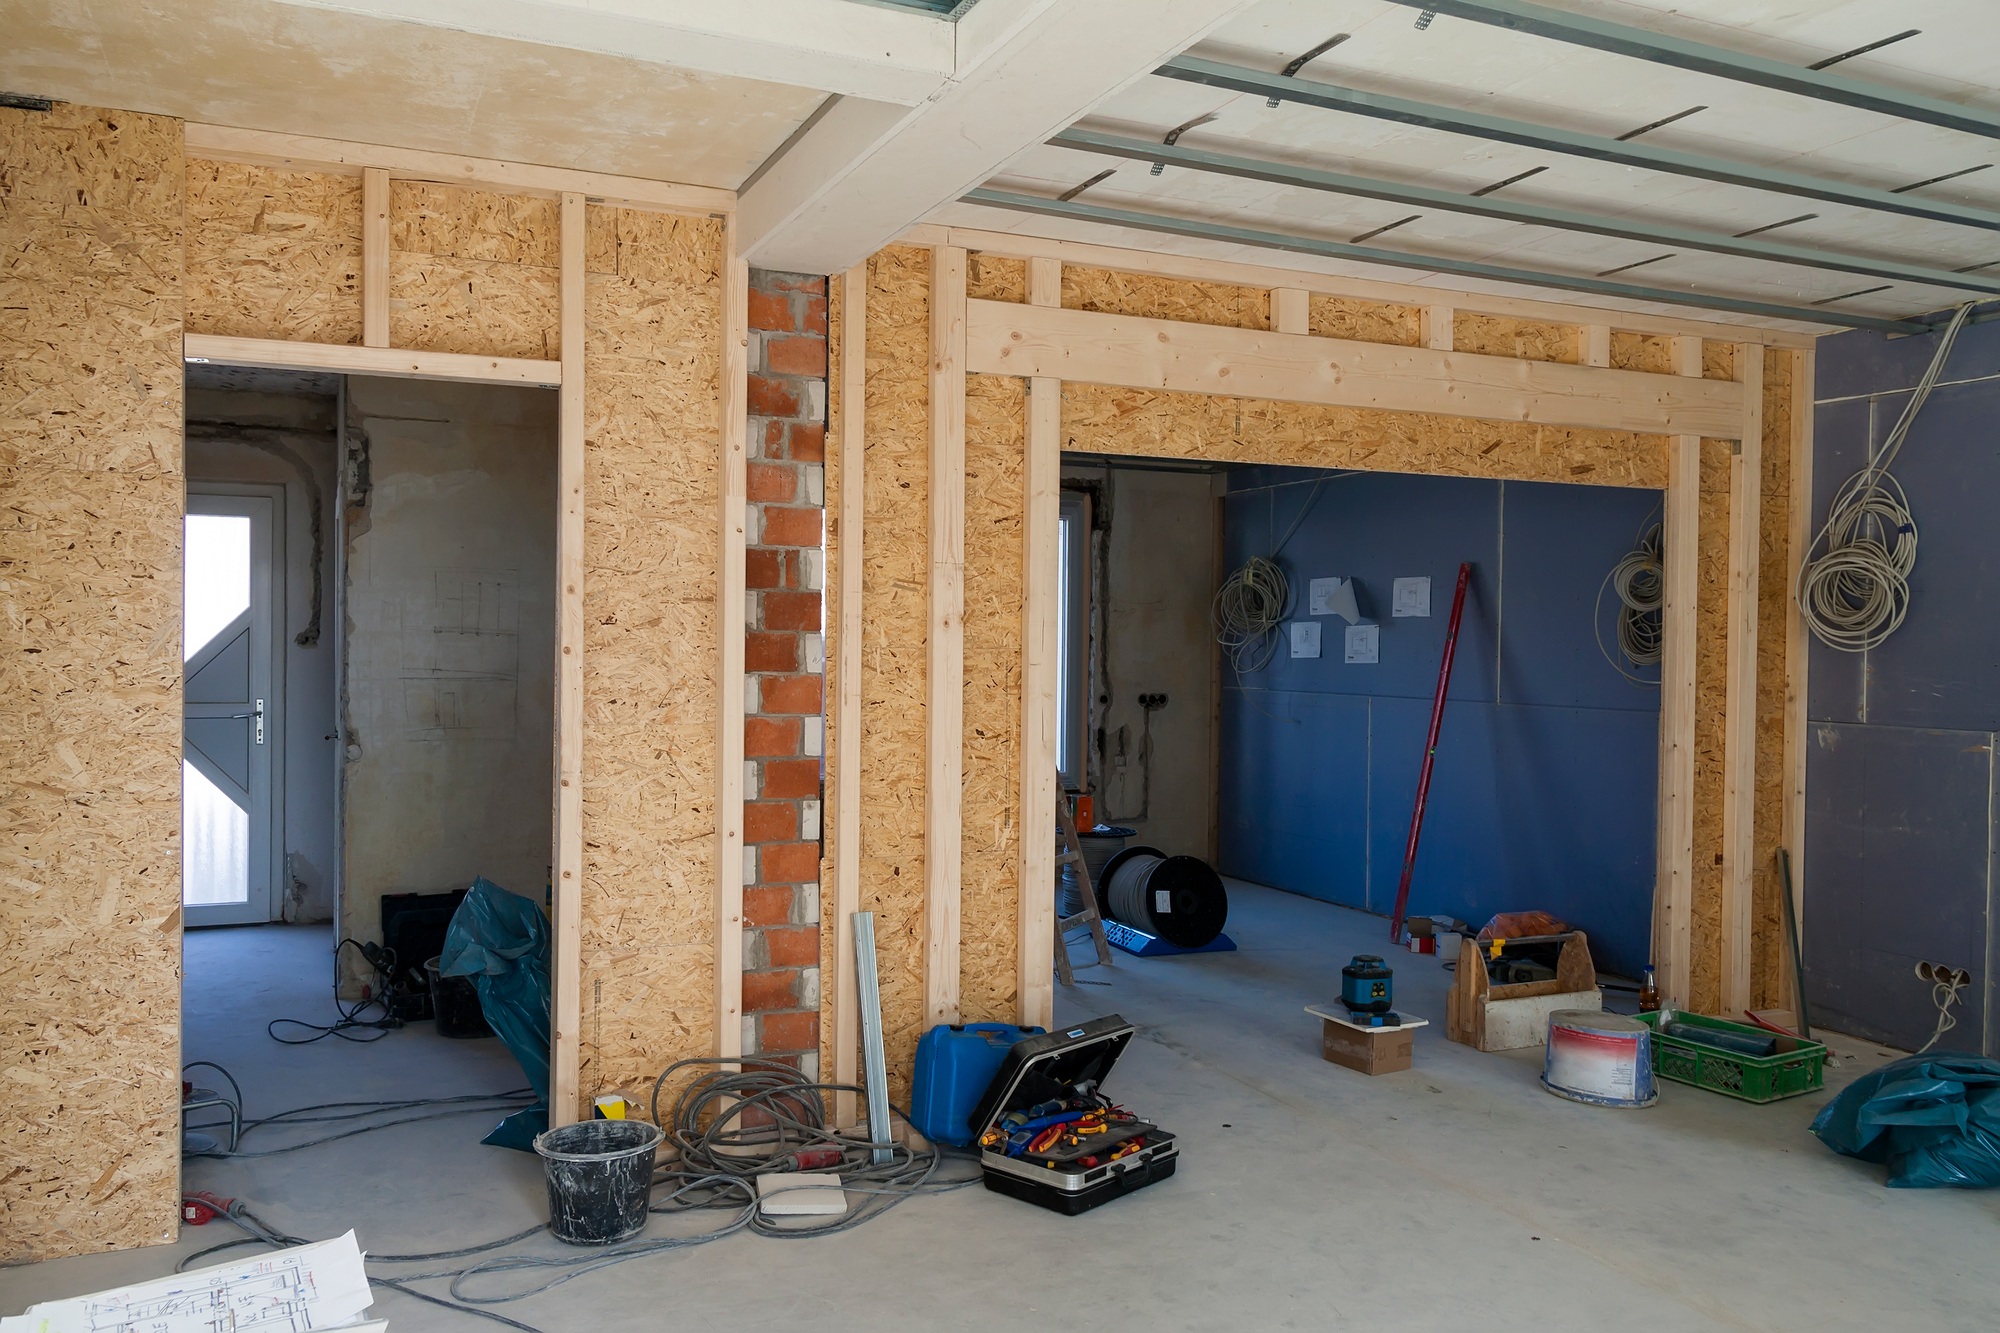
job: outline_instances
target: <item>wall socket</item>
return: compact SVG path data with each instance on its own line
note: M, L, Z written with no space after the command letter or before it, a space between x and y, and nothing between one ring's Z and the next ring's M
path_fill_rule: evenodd
M1915 967L1915 974L1921 980L1934 985L1946 986L1955 990L1970 985L1973 976L1968 970L1928 961L1919 961Z

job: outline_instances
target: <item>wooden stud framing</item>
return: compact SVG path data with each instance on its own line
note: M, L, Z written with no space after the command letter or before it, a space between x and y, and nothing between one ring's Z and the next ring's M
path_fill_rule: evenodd
M1738 381L1744 386L1744 409L1739 441L1730 461L1722 820L1723 858L1719 930L1721 1013L1735 1016L1751 1006L1753 959L1757 729L1757 659L1763 415L1763 348L1745 344L1735 348Z
M1581 332L1580 363L1587 366L1605 368L1610 367L1610 353L1611 327L1606 324L1583 325Z
M1025 472L1023 639L1022 644L1021 819L1017 962L1020 1023L1047 1028L1053 1023L1055 925L1054 844L1057 792L1058 586L1060 510L1060 381L1040 376L1029 380ZM1028 261L1028 300L1039 307L1060 305L1061 262L1036 257ZM1296 295L1299 319L1303 319L1304 293L1273 292L1273 316L1284 319L1288 296Z
M966 365L971 372L1058 378L1096 384L1611 430L1732 437L1740 430L1744 387L1739 383L1195 324L983 300L969 301L965 335Z
M275 167L287 170L357 174L369 168L384 169L392 179L423 180L556 199L564 193L580 193L603 205L647 210L722 215L734 213L736 196L730 190L439 153L189 122L184 129L185 150L189 157Z
M362 297L364 346L385 349L390 345L389 320L390 177L386 168L371 167L363 169L363 266Z
M1788 551L1785 635L1785 693L1782 824L1780 842L1790 853L1794 918L1802 940L1806 926L1804 913L1806 756L1809 727L1807 712L1809 637L1796 596L1802 560L1812 535L1812 496L1815 353L1809 350L1793 352L1788 485ZM1782 948L1783 972L1788 979L1793 971L1789 948Z
M840 371L838 571L835 726L837 747L832 756L836 828L834 878L834 941L835 969L833 1043L834 1082L852 1087L860 1082L858 993L852 917L860 907L863 602L867 266L865 262L841 275L840 334ZM835 1124L845 1127L856 1123L856 1095L851 1092L835 1093Z
M1700 435L1676 434L1671 439L1663 537L1663 642L1653 958L1661 996L1683 1006L1690 998L1692 978L1692 904L1695 762L1696 658L1696 604L1699 579ZM1699 337L1675 338L1674 355L1677 374L1694 377L1702 374L1702 349Z
M1424 306L1442 301L1459 310L1576 326L1599 323L1618 330L1669 336L1695 336L1733 342L1749 340L1772 346L1810 349L1817 333L1715 320L1702 320L1448 288L1428 283L1419 286L1271 266L953 226L921 224L904 232L901 244L960 247L996 256L1026 259L1043 256L1076 266L1260 288L1300 288L1309 292L1391 304Z
M188 334L183 337L183 356L190 363L333 372L343 374L467 382L493 382L557 388L563 383L562 362L224 336Z
M1301 288L1276 288L1271 291L1271 326L1274 332L1303 335L1310 333L1310 293ZM1059 273L1061 262L1048 260L1029 260L1030 264L1041 263L1054 263Z
M571 192L561 199L560 264L560 341L563 375L559 405L557 586L558 650L555 725L554 860L554 948L550 1118L552 1125L568 1124L583 1113L579 1078L581 1022L582 756L583 721L585 389L585 199Z
M720 549L717 628L720 644L718 671L718 859L715 890L716 936L714 964L716 999L716 1055L727 1058L741 1056L743 1047L744 725L745 709L744 679L747 521L748 265L739 254L734 216L727 223L724 256L719 513Z
M940 246L932 251L930 303L930 553L927 694L928 750L926 800L925 1026L960 1021L960 889L963 746L963 640L967 294L967 258L964 249Z
M1433 305L1423 308L1421 318L1423 345L1431 350L1448 352L1453 350L1455 343L1454 310L1451 306Z

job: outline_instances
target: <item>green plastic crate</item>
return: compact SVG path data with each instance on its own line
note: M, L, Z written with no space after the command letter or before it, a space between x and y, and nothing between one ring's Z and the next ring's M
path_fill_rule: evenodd
M1826 1049L1822 1044L1788 1036L1776 1036L1778 1052L1766 1058L1735 1054L1677 1037L1659 1029L1659 1013L1641 1013L1635 1016L1653 1028L1653 1063L1655 1075L1755 1103L1766 1103L1822 1089ZM1686 1012L1675 1012L1673 1020L1699 1027L1754 1036L1773 1036L1764 1029L1715 1017Z

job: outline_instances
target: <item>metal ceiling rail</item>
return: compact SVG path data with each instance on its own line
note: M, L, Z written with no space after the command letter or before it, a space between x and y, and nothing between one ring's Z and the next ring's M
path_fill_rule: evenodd
M1359 90L1183 55L1159 67L1154 73L1164 77L1542 150L1884 212L2000 231L2000 213L1886 190L1631 141L1558 129L1457 108Z
M983 186L962 196L963 201L1027 213L1136 228L1147 231L1320 256L1634 300L1891 333L1927 334L1933 326L1925 322L1842 313L1824 308L1796 307L1741 298L1653 287L1413 253L1073 201L1064 201Z
M1216 151L1071 127L1047 141L1054 145L1130 159L1169 163L1208 173L1493 218L1568 231L1594 234L1983 293L2000 294L2000 278L1958 273L1921 264L1854 257L1783 242L1746 238L1664 223L1642 222L1510 200L1493 195L1479 196L1229 154Z
M2000 114L1827 72L1517 0L1391 0L1399 4L1615 54L1875 112L1898 119L1926 123L2000 140Z

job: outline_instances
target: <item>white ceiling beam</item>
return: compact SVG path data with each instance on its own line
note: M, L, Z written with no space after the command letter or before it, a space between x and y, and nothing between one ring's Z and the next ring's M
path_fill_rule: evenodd
M958 37L951 22L916 11L824 0L280 0L285 3L652 62L701 73L791 85L908 106L923 102L945 84L956 66Z
M813 273L840 273L889 242L930 211L976 187L1019 153L1040 143L1255 1L1247 0L982 0L961 19L956 73L927 103L910 109L836 103L755 177L739 199L739 233L746 256L758 267Z

